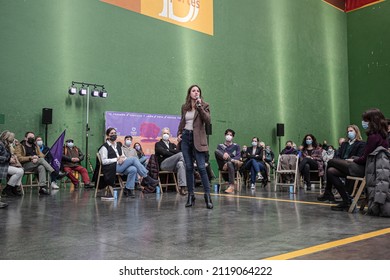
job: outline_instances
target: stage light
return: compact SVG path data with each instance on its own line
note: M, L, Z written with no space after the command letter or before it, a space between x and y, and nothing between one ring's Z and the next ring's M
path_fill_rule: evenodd
M72 95L73 95L77 93L77 86L76 88L73 84L69 89L69 94Z
M100 92L99 91L96 87L92 90L91 95L91 96L95 97L99 97Z
M87 88L82 87L81 89L80 87L79 93L82 97L83 96L87 95Z
M108 96L108 95L107 91L103 88L101 92L100 90L100 95L99 93L100 97L105 98L109 97Z

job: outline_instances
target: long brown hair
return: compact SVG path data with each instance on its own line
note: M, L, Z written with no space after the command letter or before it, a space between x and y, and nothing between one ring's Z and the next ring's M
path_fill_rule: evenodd
M188 88L187 93L186 100L184 106L184 110L187 111L191 111L192 109L192 102L190 94L193 87L197 87L198 88L200 93L199 97L202 99L202 93L201 89L198 85L194 84L195 85L192 85Z
M388 135L387 128L387 122L383 114L379 109L375 108L371 108L362 114L362 118L363 120L368 122L369 123L368 128L366 131L367 136L368 135L376 133L380 134L384 139L386 139Z

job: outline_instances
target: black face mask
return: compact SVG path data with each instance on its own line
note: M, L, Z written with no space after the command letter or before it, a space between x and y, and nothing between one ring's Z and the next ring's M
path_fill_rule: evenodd
M116 141L117 137L117 135L110 135L109 137L110 141Z
M293 147L291 146L286 146L286 149L289 150Z
M35 138L31 137L27 139L27 143L32 144L34 144L35 140Z

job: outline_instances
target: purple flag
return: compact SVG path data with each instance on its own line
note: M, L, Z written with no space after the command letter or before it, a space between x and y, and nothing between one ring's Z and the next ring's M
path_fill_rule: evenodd
M53 159L52 160L51 165L57 172L60 170L62 157L63 153L63 145L65 136L65 132L66 130L63 131L63 132L58 138L55 142L50 149L50 153L51 153Z

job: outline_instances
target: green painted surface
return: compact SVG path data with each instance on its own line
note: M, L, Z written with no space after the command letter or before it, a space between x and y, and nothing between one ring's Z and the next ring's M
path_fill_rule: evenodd
M361 116L364 111L373 107L378 108L384 113L387 118L390 118L390 13L390 1L386 1L348 14L348 39L349 71L350 104L351 112L350 118L352 123L357 123L361 128Z
M280 138L283 143L290 138L299 144L306 133L312 133L321 141L325 139L334 144L349 122L349 112L346 15L321 1L303 0L214 0L214 25L215 35L211 36L164 22L94 0L65 0L59 1L37 0L0 0L0 24L2 28L0 50L2 100L0 112L5 115L6 124L0 124L0 129L12 129L20 140L28 129L44 135L44 127L41 123L41 108L53 108L53 124L49 126L48 143L52 144L63 129L67 129L67 136L72 137L81 148L85 146L86 97L68 96L67 90L72 80L104 84L110 93L108 99L90 99L90 127L89 150L92 155L104 139L104 111L118 111L179 114L189 85L195 83L201 86L205 100L211 104L213 128L210 144L212 152L223 139L223 133L228 126L236 131L236 141L241 144L249 144L253 136L257 136L277 150L276 123L285 123L285 137Z

